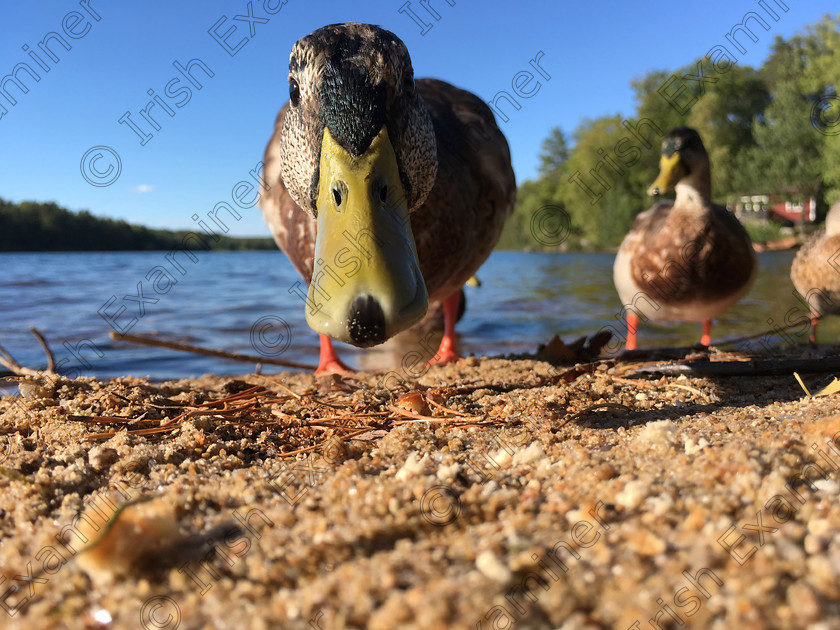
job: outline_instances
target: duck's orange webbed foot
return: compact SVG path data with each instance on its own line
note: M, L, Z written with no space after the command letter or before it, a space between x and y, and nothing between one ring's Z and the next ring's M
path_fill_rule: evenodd
M434 356L428 361L427 366L437 365L441 366L458 360L459 356L455 348L454 340L444 335L438 350Z
M443 301L444 327L444 333L437 353L428 361L427 366L438 365L444 365L456 361L459 357L456 349L455 334L455 323L457 318L459 305L460 305L461 293L460 289L447 298Z
M710 346L711 340L710 334L711 328L711 320L707 320L702 323L703 329L700 344L706 347Z
M812 311L811 316L811 325L809 337L809 341L812 347L817 347L817 329L820 317L819 313Z
M625 350L637 350L637 332L639 321L638 315L635 312L628 310L627 315L627 336L625 344Z
M315 372L316 375L326 373L348 374L354 371L340 360L333 346L331 338L319 333L320 343L320 354L318 367Z

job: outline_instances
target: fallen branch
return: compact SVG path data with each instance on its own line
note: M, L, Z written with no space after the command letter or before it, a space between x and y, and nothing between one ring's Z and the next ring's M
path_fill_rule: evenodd
M48 364L46 370L37 370L21 366L4 347L0 344L0 364L7 368L13 374L19 376L31 376L40 377L45 374L56 375L54 357L46 341L39 331L33 327L29 329L39 342L43 349L47 357Z
M777 336L781 333L789 330L793 328L802 326L802 322L800 321L784 326L779 326L775 328L758 333L727 338L716 341L709 345L713 346L723 346L737 344L766 337Z
M38 330L31 326L29 330L38 340L47 357L48 363L46 370L47 374L55 374L55 362L53 354L48 345L46 340Z
M643 367L626 376L633 376L654 373L667 375L718 376L762 376L789 375L794 372L821 373L840 371L840 357L829 357L818 359L765 360L755 361L705 361L670 364L662 364Z
M686 347L680 347L668 346L641 348L630 350L624 350L618 353L614 358L621 362L641 362L659 360L679 360L684 359L687 355L694 354L698 352L707 352L708 348L696 343L694 346Z
M160 347L202 355L222 358L251 363L261 363L311 371L315 370L318 366L270 358L216 350L158 339L153 337L118 333L112 330L109 335L112 340L131 342L140 345Z
M762 332L726 338L712 341L708 347L703 346L698 343L688 347L672 347L668 346L641 348L634 350L625 350L617 353L616 358L626 361L666 360L670 359L679 360L687 354L700 351L708 351L709 348L733 345L767 337L776 336L793 328L802 326L802 322L797 322L784 326L780 326Z

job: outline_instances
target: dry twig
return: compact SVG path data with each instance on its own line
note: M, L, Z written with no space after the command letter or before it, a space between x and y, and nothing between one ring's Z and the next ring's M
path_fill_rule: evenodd
M31 376L40 377L45 374L52 375L56 375L54 357L46 341L39 331L33 327L29 329L39 342L47 356L48 365L46 370L37 370L21 366L4 347L0 344L0 363L16 376Z
M311 371L315 370L318 366L277 359L216 350L185 344L163 340L147 336L123 334L114 331L110 331L109 335L111 339L149 346L160 347L207 356L211 356L256 364L261 363Z
M767 360L753 361L706 361L669 364L659 364L643 367L636 370L631 376L643 374L657 373L667 375L676 375L685 374L691 376L761 376L788 375L794 372L817 373L835 372L840 370L840 357L827 357L814 359Z

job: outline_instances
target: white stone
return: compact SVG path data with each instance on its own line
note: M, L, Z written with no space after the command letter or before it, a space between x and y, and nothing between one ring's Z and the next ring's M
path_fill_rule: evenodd
M616 503L621 506L628 509L634 509L640 505L647 495L647 487L643 482L636 480L628 482L622 490L615 497Z
M424 454L422 458L418 460L418 455L416 451L413 451L408 457L404 465L396 474L396 480L403 481L410 479L415 476L422 475L429 460L428 454Z
M476 557L476 568L486 577L497 582L502 583L507 582L511 576L511 572L499 559L491 550L485 550Z
M671 420L663 420L649 423L637 434L636 442L640 441L652 446L668 446L673 442L677 432L677 427Z
M543 458L545 454L540 442L534 441L526 448L516 452L513 458L513 465L520 465L529 464Z

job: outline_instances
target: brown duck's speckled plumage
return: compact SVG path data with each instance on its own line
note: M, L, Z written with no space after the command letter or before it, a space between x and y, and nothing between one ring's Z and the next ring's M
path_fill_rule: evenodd
M279 112L275 122L275 131L265 151L264 164L264 176L269 188L260 205L265 219L279 248L285 253L295 268L304 278L308 286L312 275L316 230L316 219L305 211L291 198L282 176L282 161L279 147L284 120L290 104L286 103Z
M835 314L840 313L840 202L837 202L831 209L826 219L826 229L816 232L799 250L792 263L790 276L795 288L806 300L812 309L820 315Z
M754 269L754 255L745 229L734 215L719 205L712 205L707 214L702 215L683 213L673 209L674 201L661 201L649 210L639 215L635 221L625 246L634 250L631 271L633 279L639 289L665 305L677 305L699 300L713 300L740 291L749 281Z
M420 267L431 301L440 301L460 288L487 258L498 240L505 220L514 207L516 187L507 141L497 125L491 110L481 99L471 93L436 79L419 79L414 83L434 132L437 167L433 185L426 195L421 190L425 183L416 178L410 184L409 208L413 198L426 197L423 202L413 207L411 225L416 244ZM274 134L267 147L264 160L266 181L271 186L261 206L276 242L308 283L311 279L316 231L316 220L295 203L284 181L285 176L302 165L284 165L284 159L290 159L289 147L284 145L284 131L290 128L287 119L293 109L287 103L277 116ZM389 126L395 147L403 146L401 165L409 174L422 169L425 157L410 149L419 143L414 139L424 131L404 121L400 111L391 111ZM312 125L307 132L316 142L306 139L305 146L320 144L317 127ZM299 150L295 159L303 159L307 168L315 168L310 156L302 157ZM297 191L306 198L310 191ZM308 96L301 93L301 103Z
M431 300L441 300L460 288L488 257L499 238L504 222L514 207L516 186L507 142L495 122L492 112L486 104L473 94L439 80L426 79L417 81L417 88L423 99L434 125L437 147L437 175L435 183L424 204L411 215L411 224L416 243L421 270Z

